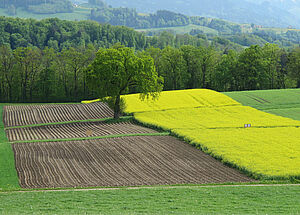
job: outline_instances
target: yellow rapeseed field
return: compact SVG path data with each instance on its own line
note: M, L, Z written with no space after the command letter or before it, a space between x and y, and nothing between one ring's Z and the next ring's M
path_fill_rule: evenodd
M175 109L163 111L156 111L140 112L134 113L135 118L140 121L144 123L150 124L170 130L178 128L185 128L194 129L199 128L203 129L208 128L244 128L244 124L251 124L252 127L278 127L287 126L291 127L300 126L300 121L294 120L287 118L282 117L259 111L253 108L244 106L224 106L226 107L206 108L191 108Z
M258 176L277 177L291 177L295 176L300 177L300 121L290 119L266 113L250 107L243 106L225 95L209 90L185 90L183 91L175 91L163 92L159 100L155 102L151 101L144 102L139 100L139 95L130 95L124 97L127 107L126 112L130 113L134 113L135 118L142 123L149 124L169 130L178 135L205 149L210 154L234 165L241 169L246 170ZM252 128L244 128L244 124L251 124Z
M279 177L300 176L300 128L292 127L285 127L283 128L258 128L236 129L199 129L195 130L187 129L175 129L173 132L180 136L188 137L189 140L195 144L207 149L207 152L217 157L221 157L223 161L231 163L250 172L260 175Z
M241 104L230 98L219 93L215 93L214 91L203 89L194 89L192 90L170 91L166 91L162 92L157 100L148 99L148 100L141 101L139 95L135 94L123 96L126 101L126 112L129 113L150 111L163 110L183 108L206 107L230 106L237 105L241 105Z
M96 102L100 102L102 100L100 99L94 99L96 100L91 100L81 101L82 104L88 104Z

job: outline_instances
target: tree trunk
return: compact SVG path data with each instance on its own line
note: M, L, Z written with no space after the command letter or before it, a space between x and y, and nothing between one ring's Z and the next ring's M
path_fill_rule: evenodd
M78 89L77 82L77 69L75 69L74 72L74 101L77 100L78 92L77 94Z
M206 88L206 65L204 62L204 65L202 67L202 88Z
M114 108L114 119L119 119L120 117L120 96L119 94L116 98Z

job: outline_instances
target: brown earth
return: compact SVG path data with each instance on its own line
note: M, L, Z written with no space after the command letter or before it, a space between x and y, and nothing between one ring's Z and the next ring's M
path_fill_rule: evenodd
M75 187L108 186L162 185L173 184L198 184L232 182L248 182L253 180L233 169L225 166L218 161L189 145L170 136L151 136L147 137L129 137L102 139L85 141L52 142L44 143L19 143L13 144L13 148L15 155L16 168L19 176L20 187L27 188Z
M82 122L78 123L64 124L52 125L40 126L36 127L16 128L6 129L6 135L10 141L24 141L31 140L54 139L64 139L73 138L90 137L111 135L118 134L126 134L149 133L157 133L154 130L140 126L134 124L129 122L114 123L94 122Z
M105 103L97 102L96 103L86 104L58 104L36 105L10 106L5 106L3 109L3 118L4 126L7 127L19 126L36 124L60 122L81 120L94 119L108 118L113 117L113 112Z

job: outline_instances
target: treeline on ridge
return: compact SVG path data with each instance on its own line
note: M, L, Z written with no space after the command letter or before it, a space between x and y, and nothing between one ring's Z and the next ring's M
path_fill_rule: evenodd
M219 19L194 16L189 16L165 10L160 10L152 14L142 14L137 12L136 9L124 8L111 8L101 1L90 0L89 2L97 8L92 9L90 19L103 23L107 23L113 25L120 25L130 27L137 29L143 29L148 35L153 36L158 34L166 29L159 30L159 28L178 27L192 25L206 27L217 31L217 34L208 33L196 28L190 31L190 35L205 34L210 39L214 38L216 35L232 42L244 46L248 46L256 44L264 45L266 43L275 43L283 47L292 47L300 42L300 32L292 29L279 33L275 30L271 29L262 29L254 24L248 25L242 25L233 23Z
M112 8L105 6L93 9L92 9L90 18L101 23L108 23L114 25L121 25L138 29L152 28L169 27L184 26L192 24L209 27L217 30L220 32L229 34L241 33L242 29L240 25L227 22L219 19L215 19L195 16L191 17L182 14L169 11L165 10L159 10L153 14L139 14L136 9L126 8Z
M148 37L144 35L126 27L104 25L91 21L72 22L55 19L49 19L38 21L31 19L16 19L0 17L0 102L51 102L78 101L89 98L97 98L97 94L88 88L87 75L87 68L93 62L95 54L99 48L111 48L117 43L134 49L136 53L143 52L154 59L154 65L158 74L164 78L164 90L170 90L192 88L208 88L222 91L272 89L300 87L300 48L296 48L289 51L280 48L274 44L267 44L263 46L254 45L244 49L218 37L210 41L203 35L192 36L188 35L175 35L165 32L158 36ZM133 93L136 89L129 89L129 93Z
M114 26L106 24L100 24L94 21L78 21L80 22L60 20L56 18L42 20L11 18L0 17L0 44L9 44L12 49L19 47L35 46L41 49L48 47L57 50L61 50L65 48L81 46L85 47L89 44L92 44L97 48L103 47L108 48L116 43L120 43L127 47L132 47L138 50L142 50L151 46L159 48L163 48L167 46L177 47L178 48L183 45L201 46L206 45L213 44L218 50L222 50L226 47L231 49L242 50L242 47L227 40L217 37L215 37L210 40L204 35L198 34L200 35L192 36L187 34L183 35L173 35L172 33L164 32L156 36L148 37L143 34L123 26Z
M222 91L276 89L285 88L300 87L300 48L297 48L290 52L287 52L276 45L267 44L263 47L257 46L252 46L241 52L237 52L233 50L222 52L215 50L213 46L201 46L197 47L186 45L176 48L169 46L162 49L152 47L136 52L148 55L152 57L156 70L160 76L164 78L164 90L173 90L197 88L207 88ZM89 88L88 76L89 66L94 60L97 50L91 43L86 47L71 47L58 51L48 47L41 49L34 47L19 47L13 50L7 45L0 46L0 102L56 102L79 101L83 99L88 99L97 98L98 93ZM136 93L135 88L128 89L128 93Z
M126 46L142 49L146 47L147 45L146 37L144 35L126 27L121 26L101 25L93 21L81 21L79 22L62 20L55 18L38 21L33 19L24 19L0 17L0 44L9 44L13 50L18 47L36 46L41 49L48 47L57 50L61 50L64 48L79 46L85 46L91 43L96 47L108 47L118 42Z

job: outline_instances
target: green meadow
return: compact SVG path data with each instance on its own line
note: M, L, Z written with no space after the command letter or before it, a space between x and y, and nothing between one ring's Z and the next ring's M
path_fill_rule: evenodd
M227 92L223 94L229 96L244 105L253 107L260 110L277 115L290 118L297 120L300 120L300 89L286 89L282 90L265 90L253 91L231 92Z
M300 214L300 186L256 186L254 187L187 187L159 188L159 187L139 189L103 190L85 191L64 191L8 193L0 193L0 213L3 214Z

